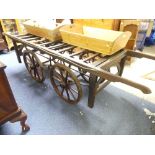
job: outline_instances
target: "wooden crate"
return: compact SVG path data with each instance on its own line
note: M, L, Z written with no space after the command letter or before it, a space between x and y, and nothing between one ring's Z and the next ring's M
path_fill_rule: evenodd
M122 32L118 31L108 30L97 28L90 27L86 26L76 25L67 25L60 28L61 35L64 42L86 49L98 52L106 55L110 55L116 52L125 47L131 35L131 32Z
M60 34L59 29L62 25L61 26L57 26L57 24L53 25L53 23L51 23L51 28L44 27L40 25L36 22L29 20L31 21L27 21L24 23L22 24L24 25L27 32L34 35L38 36L43 37L50 40L50 41L54 41L59 40L61 39L61 35Z
M120 20L118 19L75 19L72 21L76 24L79 24L85 26L89 26L93 27L106 29L113 30L119 30L120 22Z

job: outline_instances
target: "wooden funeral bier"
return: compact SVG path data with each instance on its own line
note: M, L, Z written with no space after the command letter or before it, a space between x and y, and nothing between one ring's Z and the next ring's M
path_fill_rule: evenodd
M95 28L86 26L77 25L71 24L73 25L67 25L60 28L60 30L61 36L64 42L86 49L93 51L94 51L107 55L111 55L116 52L124 48L126 45L131 35L131 32L124 32L109 30L107 30L99 28Z
M60 36L59 28L63 25L59 25L56 23L52 23L52 22L49 24L45 26L45 23L44 25L36 21L28 20L30 21L27 21L23 24L27 32L28 33L41 37L48 39L51 41L56 41L61 39L61 34Z

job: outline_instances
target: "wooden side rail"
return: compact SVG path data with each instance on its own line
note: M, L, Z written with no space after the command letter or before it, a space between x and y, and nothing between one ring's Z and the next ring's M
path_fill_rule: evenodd
M101 75L99 72L100 76L101 77L109 81L114 82L120 82L125 84L131 86L140 90L145 94L150 94L151 92L150 88L147 87L143 85L127 79L119 76L117 75L112 74L106 71L103 71L103 69ZM96 71L95 75L97 73Z
M150 59L155 60L155 56L153 56L151 55L138 52L128 51L127 53L127 57L128 56L139 58L146 58Z

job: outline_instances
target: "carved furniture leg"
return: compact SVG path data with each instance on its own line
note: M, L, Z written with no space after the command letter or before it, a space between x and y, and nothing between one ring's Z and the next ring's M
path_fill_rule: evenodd
M9 121L12 123L20 121L21 126L22 128L22 132L26 132L30 130L30 127L26 124L27 116L24 112L24 111L20 109L20 113L17 115L11 120Z

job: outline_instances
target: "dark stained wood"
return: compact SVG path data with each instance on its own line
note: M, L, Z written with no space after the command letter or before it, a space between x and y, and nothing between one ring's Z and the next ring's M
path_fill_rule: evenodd
M23 44L31 47L40 51L44 53L49 54L49 56L54 56L54 57L59 59L60 61L64 61L64 58L66 62L82 69L84 69L91 73L95 75L104 78L102 79L106 79L112 82L120 82L138 89L142 91L142 92L147 94L152 92L151 91L148 87L147 87L143 85L132 81L110 73L105 71L101 68L98 66L96 67L88 63L82 62L84 61L77 59L79 60L73 58L68 55L68 56L58 52L50 49L47 47L45 47L39 46L33 43L26 41L14 36L7 33L4 34L6 35L12 39L12 40L23 43ZM113 63L113 61L119 62L122 58L127 56L127 52L122 50L109 57L108 58L103 64L107 66L107 67ZM119 58L119 53L122 56L120 57ZM62 49L64 51L68 49ZM117 57L112 57L115 56Z
M67 47L59 50L59 53L69 50L71 50L75 48L75 46L69 46L71 47Z
M88 107L93 108L94 104L95 98L97 87L97 76L96 76L92 74L90 75L89 84L89 90L88 103Z
M38 58L35 53L32 52L34 51L29 50L27 51L26 51L23 53L23 57L25 65L32 78L39 82L43 82L45 79L43 72L43 68L41 63L39 59Z
M80 54L84 52L86 50L84 49L82 50L81 50L77 52L70 54L70 57L72 57Z
M94 58L100 55L100 53L97 53L84 59L82 60L85 62Z
M50 77L51 83L57 94L65 101L70 104L74 104L78 103L82 96L82 89L79 81L75 75L70 69L70 68L62 64L57 63L51 67L50 73Z
M6 66L0 62L0 125L1 125L8 121L17 122L15 121L20 121L20 122L22 126L22 131L28 131L29 129L29 127L26 123L25 125L26 118L27 120L27 115L19 108L16 102L14 97L10 86L5 73L4 70Z
M140 58L145 58L153 60L155 60L155 56L147 54L146 54L139 52L135 52L129 51L127 52L128 56L130 56Z
M19 63L22 63L20 56L21 54L20 50L18 48L16 41L13 40L13 43L15 50L16 55Z
M9 34L5 32L5 36L6 35L14 41L19 42L25 46L30 47L36 51L39 51L41 55L47 54L49 57L50 64L50 68L54 65L52 64L60 63L64 62L64 67L66 63L75 68L73 69L78 68L78 72L80 72L81 76L86 74L84 73L90 73L88 74L89 82L89 90L88 105L89 107L93 107L95 98L95 93L96 95L97 91L104 87L111 82L120 82L127 85L131 86L140 90L144 93L147 94L151 93L151 90L147 87L143 85L127 79L120 76L123 72L125 61L127 56L137 57L139 58L143 57L150 58L154 60L155 60L155 57L146 55L147 54L143 55L140 53L136 52L130 53L132 52L128 52L123 49L112 55L106 56L98 54L98 52L96 55L95 51L88 51L76 52L73 50L74 46L70 45L66 48L66 43L63 43L62 40L54 42L51 42L51 44L49 47L45 47L38 44L35 44L35 42L31 42ZM117 69L119 74L113 74L109 72L110 68L114 65ZM82 54L87 54L85 55L81 59ZM88 61L88 60L93 59L92 61ZM33 54L37 55L37 52ZM94 58L94 54L95 56L97 58ZM97 80L100 78L102 80ZM78 78L80 75L79 73ZM59 50L56 49L58 48Z
M48 47L48 48L53 49L58 49L62 47L65 47L63 46L68 44L65 43L60 43L60 44Z

